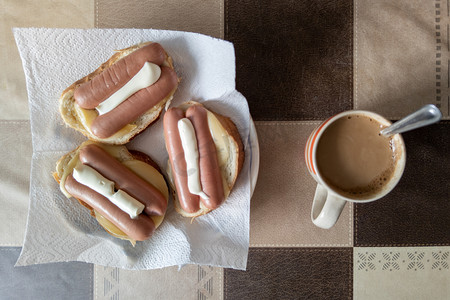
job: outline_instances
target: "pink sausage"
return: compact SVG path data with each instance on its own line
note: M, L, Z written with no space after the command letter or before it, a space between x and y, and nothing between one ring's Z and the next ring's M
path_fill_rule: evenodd
M167 207L167 201L160 191L137 175L121 163L100 147L94 144L89 144L81 149L79 153L80 161L84 164L88 165L96 170L106 178L114 182L117 189L121 189L145 205L144 212L148 215L164 215Z
M165 52L162 46L157 43L152 43L139 49L124 57L112 65L108 67L102 72L89 81L84 83L77 87L74 93L74 99L79 106L85 109L93 109L109 97L127 83L143 66L146 61L151 62L155 64L160 65L165 61Z
M170 92L178 85L178 79L176 73L170 67L161 67L161 75L158 81L152 85L137 92L131 96L125 101L109 112L103 115L96 117L91 126L91 130L93 134L100 138L106 138L112 135L128 124L131 123L143 114L161 101L170 94Z
M124 212L106 198L88 187L79 183L73 177L71 173L66 179L65 186L66 190L74 197L86 203L120 229L129 237L136 240L141 241L148 239L155 231L155 225L152 219L144 214L140 214L136 219L132 219L128 214Z
M186 117L190 120L194 127L197 139L199 155L200 177L202 189L209 197L208 200L201 198L201 200L206 207L210 209L215 209L222 204L225 199L221 172L219 166L215 144L212 138L209 128L207 116L207 110L203 107L199 105L195 105L188 108L186 112Z
M188 186L187 168L178 128L178 121L185 117L183 111L179 108L171 108L164 114L164 132L166 145L172 170L173 178L181 208L188 213L192 213L196 212L200 209L199 202L199 196L190 193Z

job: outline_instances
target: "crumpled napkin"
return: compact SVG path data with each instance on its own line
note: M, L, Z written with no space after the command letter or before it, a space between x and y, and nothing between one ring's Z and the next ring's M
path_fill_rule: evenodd
M33 150L29 210L24 245L16 266L63 261L80 261L115 267L138 270L159 268L173 265L198 264L240 269L246 269L249 241L250 175L251 150L249 146L249 112L246 100L235 88L235 62L234 49L231 43L199 34L173 31L138 29L87 29L13 28L25 72L30 107ZM120 49L146 41L158 41L173 58L177 74L182 80L172 102L174 106L190 100L204 102L207 107L231 118L239 129L246 151L246 157L244 167L230 196L221 207L209 214L198 218L191 225L191 220L177 215L170 200L165 219L152 238L133 247L129 242L114 238L105 232L81 205L74 200L65 198L52 176L56 162L61 156L77 147L86 138L72 129L65 126L58 112L58 99L63 90L75 81L91 72L112 55L114 49ZM148 153L164 170L168 157L164 146L162 121L161 119L130 142L126 147Z

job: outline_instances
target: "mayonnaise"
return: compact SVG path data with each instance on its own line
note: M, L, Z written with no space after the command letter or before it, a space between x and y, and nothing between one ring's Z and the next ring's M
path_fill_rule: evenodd
M178 121L178 128L184 154L185 159L188 178L188 188L191 194L199 195L202 199L208 200L209 198L202 190L200 181L199 164L199 155L195 130L192 124L189 119L183 118Z
M143 204L128 194L124 191L119 189L116 193L114 190L114 182L106 178L99 173L94 169L84 164L80 164L74 168L73 172L73 176L76 181L90 188L105 197L123 211L130 215L131 218L135 218L142 212L145 207Z
M155 64L149 62L145 62L144 65L138 73L134 76L123 86L108 98L99 104L96 108L100 115L105 114L112 110L136 92L153 84L159 79L161 74L161 70L159 66Z

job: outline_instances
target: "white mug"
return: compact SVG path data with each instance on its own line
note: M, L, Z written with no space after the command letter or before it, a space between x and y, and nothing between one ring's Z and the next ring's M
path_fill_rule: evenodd
M348 196L341 194L326 183L318 168L317 157L317 146L322 136L329 126L339 119L355 115L364 115L377 121L384 126L388 126L392 123L379 115L368 111L353 110L340 113L326 120L313 131L307 141L305 149L305 159L308 170L317 183L317 186L312 206L311 217L313 223L320 228L328 229L334 226L348 201L356 203L364 203L377 200L388 194L398 183L403 173L406 160L406 153L403 139L399 133L392 137L392 141L396 144L397 152L397 162L391 178L386 182L381 190L374 194L361 199L349 198Z

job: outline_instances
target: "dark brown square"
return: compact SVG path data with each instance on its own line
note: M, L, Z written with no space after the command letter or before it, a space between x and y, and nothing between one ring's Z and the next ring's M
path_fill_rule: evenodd
M229 269L224 269L224 299L351 299L353 283L353 253L352 248L250 248L248 259L247 271L241 271Z
M234 43L236 54L236 80L237 88L248 100L252 116L256 120L302 120L323 119L338 112L352 108L352 59L353 29L353 2L349 0L325 1L326 0L312 1L305 0L297 1L244 0L246 1L225 0L225 39Z
M397 187L385 197L375 202L355 205L354 210L355 215L354 222L355 246L427 246L450 245L450 122L446 121L409 132L403 134L407 151L407 160L404 174Z

